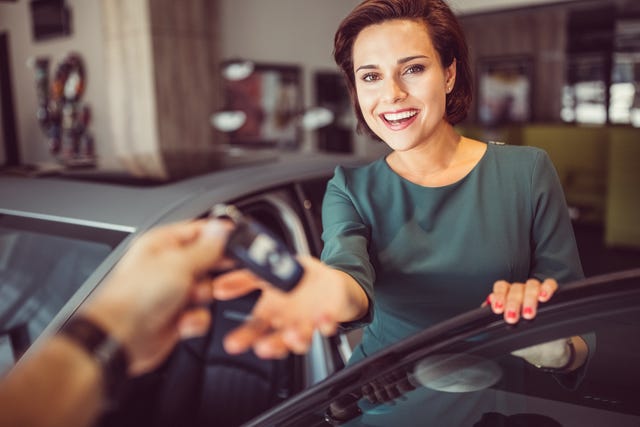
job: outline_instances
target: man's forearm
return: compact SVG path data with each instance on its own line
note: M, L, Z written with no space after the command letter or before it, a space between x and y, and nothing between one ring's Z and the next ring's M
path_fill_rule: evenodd
M77 427L90 425L101 411L103 398L102 381L102 373L99 363L81 347L66 337L56 335L47 342L31 357L21 361L0 385L0 427L26 426Z

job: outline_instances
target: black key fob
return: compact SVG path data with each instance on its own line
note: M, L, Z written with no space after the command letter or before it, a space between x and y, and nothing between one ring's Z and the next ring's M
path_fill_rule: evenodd
M282 242L260 223L241 214L238 209L230 205L217 205L212 210L213 215L220 217L228 217L236 224L235 228L230 234L226 247L226 253L258 276L285 291L289 291L294 288L301 278L304 272L303 268Z

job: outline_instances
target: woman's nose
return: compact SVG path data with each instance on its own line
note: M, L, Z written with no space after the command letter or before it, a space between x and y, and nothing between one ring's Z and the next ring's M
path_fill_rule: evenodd
M383 98L385 102L395 103L402 100L406 98L407 94L401 83L395 78L391 78L386 80L382 90L383 90Z

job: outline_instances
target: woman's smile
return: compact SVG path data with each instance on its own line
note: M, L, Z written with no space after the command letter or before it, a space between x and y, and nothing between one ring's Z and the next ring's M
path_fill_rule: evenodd
M415 122L417 118L420 111L416 109L405 109L389 112L385 112L379 115L379 116L383 121L389 129L396 131L402 130L408 127Z

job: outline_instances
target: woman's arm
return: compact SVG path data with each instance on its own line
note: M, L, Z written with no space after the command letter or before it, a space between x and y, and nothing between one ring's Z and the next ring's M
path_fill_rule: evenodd
M589 349L587 344L583 338L579 336L573 336L568 338L564 338L540 344L514 351L512 354L524 359L529 363L540 369L558 373L569 373L574 371L583 366L587 360L589 353Z
M530 241L521 243L531 251L529 279L521 283L502 281L495 282L491 293L486 301L496 314L503 314L505 321L512 324L518 322L521 318L532 319L537 315L538 304L548 301L557 290L560 284L580 279L584 277L574 234L561 184L553 165L544 151L539 150L531 172L530 185L532 223Z

